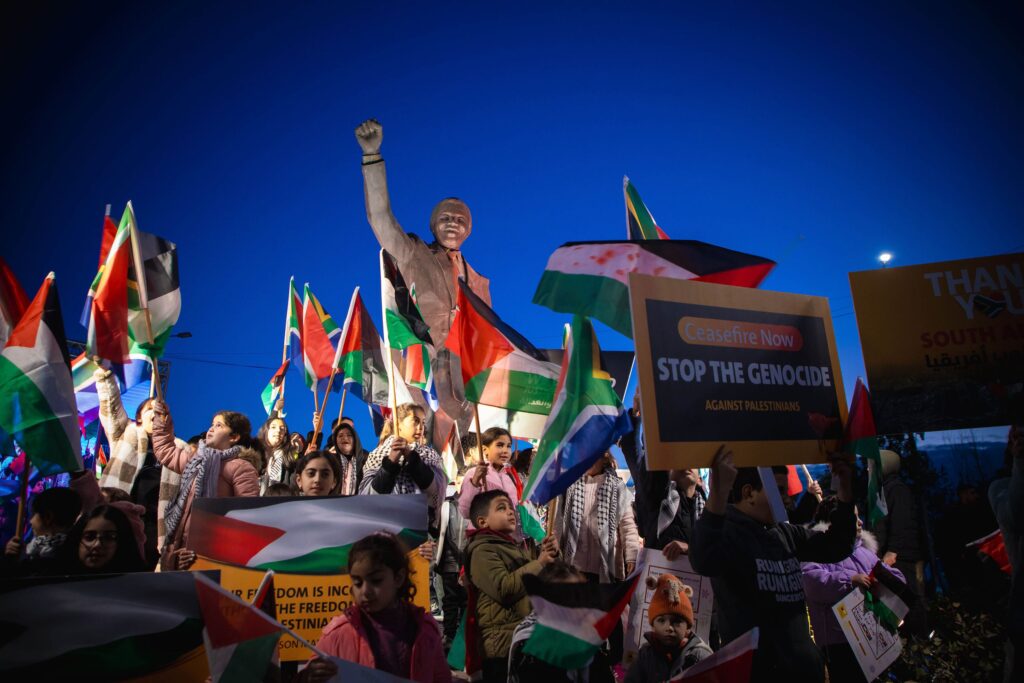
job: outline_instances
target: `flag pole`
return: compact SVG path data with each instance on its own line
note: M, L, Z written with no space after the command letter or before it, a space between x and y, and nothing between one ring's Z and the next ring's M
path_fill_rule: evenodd
M548 504L546 519L546 536L549 536L553 534L555 527L555 519L557 512L557 507L558 497L554 497Z
M804 474L808 481L808 485L813 481L814 481L806 465L802 463L801 467L804 473ZM815 496L819 502L822 500L822 496L815 493Z
M287 360L288 355L290 324L290 313L292 301L292 279L290 282L288 292L288 301L286 307L286 314L282 353L282 364ZM281 411L283 414L285 393L285 381L286 377L282 377L281 387L281 391L279 400L281 404Z
M324 400L319 407L317 416L318 418L317 423L314 428L313 441L314 443L318 442L319 437L323 423L322 422L328 398L334 379L337 372L337 368L333 368L326 388Z
M343 416L343 411L347 394L347 385L343 386L340 405L337 418L339 423Z
M31 465L27 452L23 451L24 457L24 464L21 479L19 501L16 518L15 537L21 540L23 532L23 525L25 520L26 502L28 490L29 476Z

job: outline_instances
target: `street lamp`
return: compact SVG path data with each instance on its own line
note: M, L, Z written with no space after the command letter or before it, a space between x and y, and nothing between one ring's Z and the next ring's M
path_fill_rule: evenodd
M881 262L883 268L886 267L893 257L893 255L889 252L883 252L878 256L878 260Z

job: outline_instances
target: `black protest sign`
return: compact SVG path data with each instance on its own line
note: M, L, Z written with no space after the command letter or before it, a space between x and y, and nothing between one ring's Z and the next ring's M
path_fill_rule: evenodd
M824 298L689 281L631 275L630 284L636 353L649 465L652 469L707 467L720 444L730 444L737 466L822 462L838 445L846 415L845 402L828 305Z

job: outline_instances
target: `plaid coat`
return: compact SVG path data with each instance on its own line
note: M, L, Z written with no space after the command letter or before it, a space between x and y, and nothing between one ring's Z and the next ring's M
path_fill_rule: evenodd
M141 427L130 420L123 406L116 379L109 371L104 378L97 381L96 386L99 399L99 417L110 444L110 457L100 479L100 486L118 488L130 494L144 462L149 444L149 436ZM164 513L168 504L177 494L181 478L179 474L164 466L161 471L157 517L157 548L163 547L165 535ZM185 442L176 439L176 445L180 448L186 447Z

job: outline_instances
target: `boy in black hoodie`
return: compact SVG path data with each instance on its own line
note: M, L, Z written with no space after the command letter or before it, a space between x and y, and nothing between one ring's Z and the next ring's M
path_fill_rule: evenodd
M712 578L723 644L729 642L755 627L759 627L759 640L750 681L820 682L825 678L822 657L810 637L799 562L837 563L852 553L856 533L850 464L842 460L832 461L833 476L838 482L839 505L831 518L831 526L827 532L817 532L789 523L774 523L768 498L756 467L734 468L731 451L722 445L712 465L711 492L703 515L696 523L689 556L695 571ZM784 466L773 468L777 486L784 495L788 477Z

